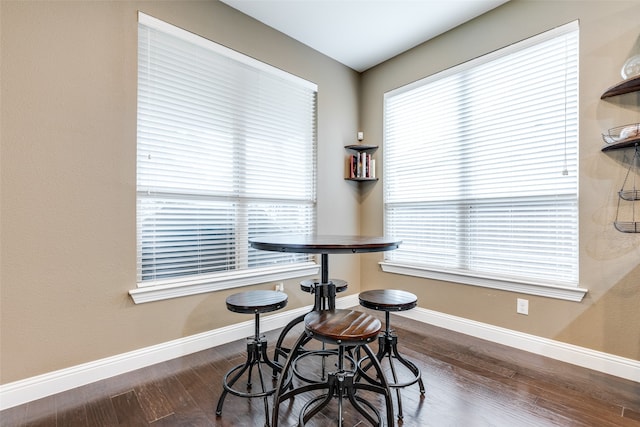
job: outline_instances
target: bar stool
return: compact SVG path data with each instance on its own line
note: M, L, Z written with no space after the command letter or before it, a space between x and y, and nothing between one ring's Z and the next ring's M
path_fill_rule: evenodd
M278 372L282 370L281 366L268 359L266 337L260 333L260 325L259 318L260 314L274 311L286 306L289 297L285 293L271 290L252 290L230 295L226 300L227 310L238 313L255 313L255 335L247 338L247 358L244 364L237 365L228 372L223 379L223 391L217 403L216 415L221 416L224 401L228 393L245 398L264 398L264 404L266 420L265 425L269 427L269 410L268 397L275 392L275 387L266 387L262 365L266 365L273 370L272 381L276 378ZM252 390L252 377L254 368L256 368L261 388L258 392ZM236 383L246 372L246 387L242 390L235 387Z
M386 356L390 366L393 382L389 382L389 386L396 389L398 404L398 418L403 419L402 405L400 389L411 385L417 382L419 386L421 397L425 394L424 386L419 368L412 362L403 357L398 351L397 346L397 335L390 325L390 312L395 312L413 309L417 304L417 298L415 294L400 290L383 289L385 290L372 290L359 293L360 306L371 309L385 312L385 330L378 338L379 347L375 358L381 363ZM412 374L411 378L404 382L399 382L398 375L393 361L396 360L406 367ZM362 362L368 358L365 358L359 362L361 374L367 376L366 371L370 368L370 364L362 368Z
M322 394L312 398L304 404L300 412L298 425L302 426L329 404L335 397L338 401L338 426L343 426L343 404L344 398L373 425L382 426L382 416L375 406L357 394L358 390L366 390L380 394L385 398L387 426L394 425L393 406L389 386L378 361L368 344L376 338L382 329L380 320L368 314L352 310L337 309L331 310L312 311L304 317L305 330L294 344L283 368L273 399L272 426L277 427L279 420L279 408L283 402L303 393L318 390L327 390ZM303 345L308 337L325 343L337 346L338 356L336 370L328 373L325 383L313 383L289 389L284 380L285 375L291 368L293 362L297 357L296 349ZM365 382L356 382L356 369L349 370L345 368L346 353L355 348L362 348L369 357L378 375L378 381L370 379Z
M314 279L303 280L300 284L300 290L310 293L314 295L314 305L311 311L327 310L331 310L335 309L335 300L336 294L345 291L348 286L346 281L339 279L331 279L326 283L322 283L318 278ZM306 314L303 314L286 325L280 334L275 346L274 361L278 361L280 355L286 358L291 349L283 346L283 342L292 328L303 321ZM299 355L303 350L301 345Z

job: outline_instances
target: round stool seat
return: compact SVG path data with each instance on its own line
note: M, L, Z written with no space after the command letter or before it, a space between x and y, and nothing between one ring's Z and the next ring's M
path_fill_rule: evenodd
M274 311L286 306L287 302L287 294L273 290L251 290L230 295L226 300L226 305L229 311L240 313L264 313Z
M363 292L359 294L359 301L361 306L378 311L401 311L413 309L417 304L417 296L407 291L388 289L384 289L382 290L372 290Z
M306 332L319 341L330 343L347 344L359 344L371 342L377 337L382 328L381 322L375 317L371 315L357 311L344 309L316 311L307 314L304 319Z

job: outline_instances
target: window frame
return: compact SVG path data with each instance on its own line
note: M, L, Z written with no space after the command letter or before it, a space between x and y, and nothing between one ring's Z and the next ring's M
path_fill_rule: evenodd
M391 260L389 254L385 254L385 259L379 263L384 272L406 275L449 282L549 297L573 301L580 301L586 293L586 289L570 285L554 285L546 282L534 280L524 280L483 274L479 275L471 272ZM384 137L387 138L387 100L397 94L405 93L435 81L459 74L463 71L485 64L555 37L561 36L572 31L579 32L578 21L570 23L498 50L401 87L385 93L384 98ZM388 233L387 202L387 193L385 189L383 205L385 233ZM388 161L383 161L385 181L389 179ZM577 264L575 268L579 268L579 246L576 240ZM579 186L576 182L576 204L578 199ZM576 47L579 57L579 40ZM576 229L578 229L578 220L576 214ZM579 137L576 143L579 145Z
M248 268L246 261L234 262L235 267L227 270L199 275L195 274L141 280L142 276L138 277L136 289L131 289L129 293L136 304L203 293L273 281L279 281L317 274L319 266L310 256L304 256L302 261L298 260L290 263L270 264L268 260L259 263L260 267ZM318 161L315 152L317 144L316 130L317 122L317 85L287 72L206 39L138 11L138 24L187 41L232 60L266 75L289 81L315 92L313 111L314 117L313 130L314 135L313 148L313 162ZM239 218L239 222L234 223L234 234L238 242L237 253L249 256L243 242L249 238L249 224L247 218ZM316 222L315 218L316 206L316 176L314 167L313 175L312 204L313 217L307 221L315 232ZM140 231L140 224L137 224L136 255L139 265L142 254ZM138 186L136 199L138 204L147 195L141 193ZM237 224L245 224L244 231L235 230ZM141 214L137 207L136 212L137 223L139 223ZM251 200L259 200L249 196L243 203L252 203ZM264 258L271 258L279 254L267 254ZM234 252L234 259L240 256Z

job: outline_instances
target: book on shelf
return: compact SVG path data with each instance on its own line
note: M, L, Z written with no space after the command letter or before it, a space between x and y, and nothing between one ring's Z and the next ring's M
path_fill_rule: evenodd
M370 153L359 152L350 156L349 157L349 177L352 179L364 178L369 179L375 179L375 159L373 159Z

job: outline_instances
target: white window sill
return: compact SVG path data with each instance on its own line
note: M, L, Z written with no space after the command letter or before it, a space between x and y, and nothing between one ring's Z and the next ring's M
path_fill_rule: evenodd
M482 277L478 277L461 274L431 270L421 267L414 266L389 262L380 262L381 268L385 272L432 279L502 290L547 297L577 302L581 301L584 296L587 292L587 289L570 286L560 286L537 283L530 283L510 281L493 278Z
M175 279L150 282L128 292L136 304L144 303L204 293L262 283L290 279L318 274L319 265L313 262L306 262L293 265L271 267L247 271L223 273L195 279Z

